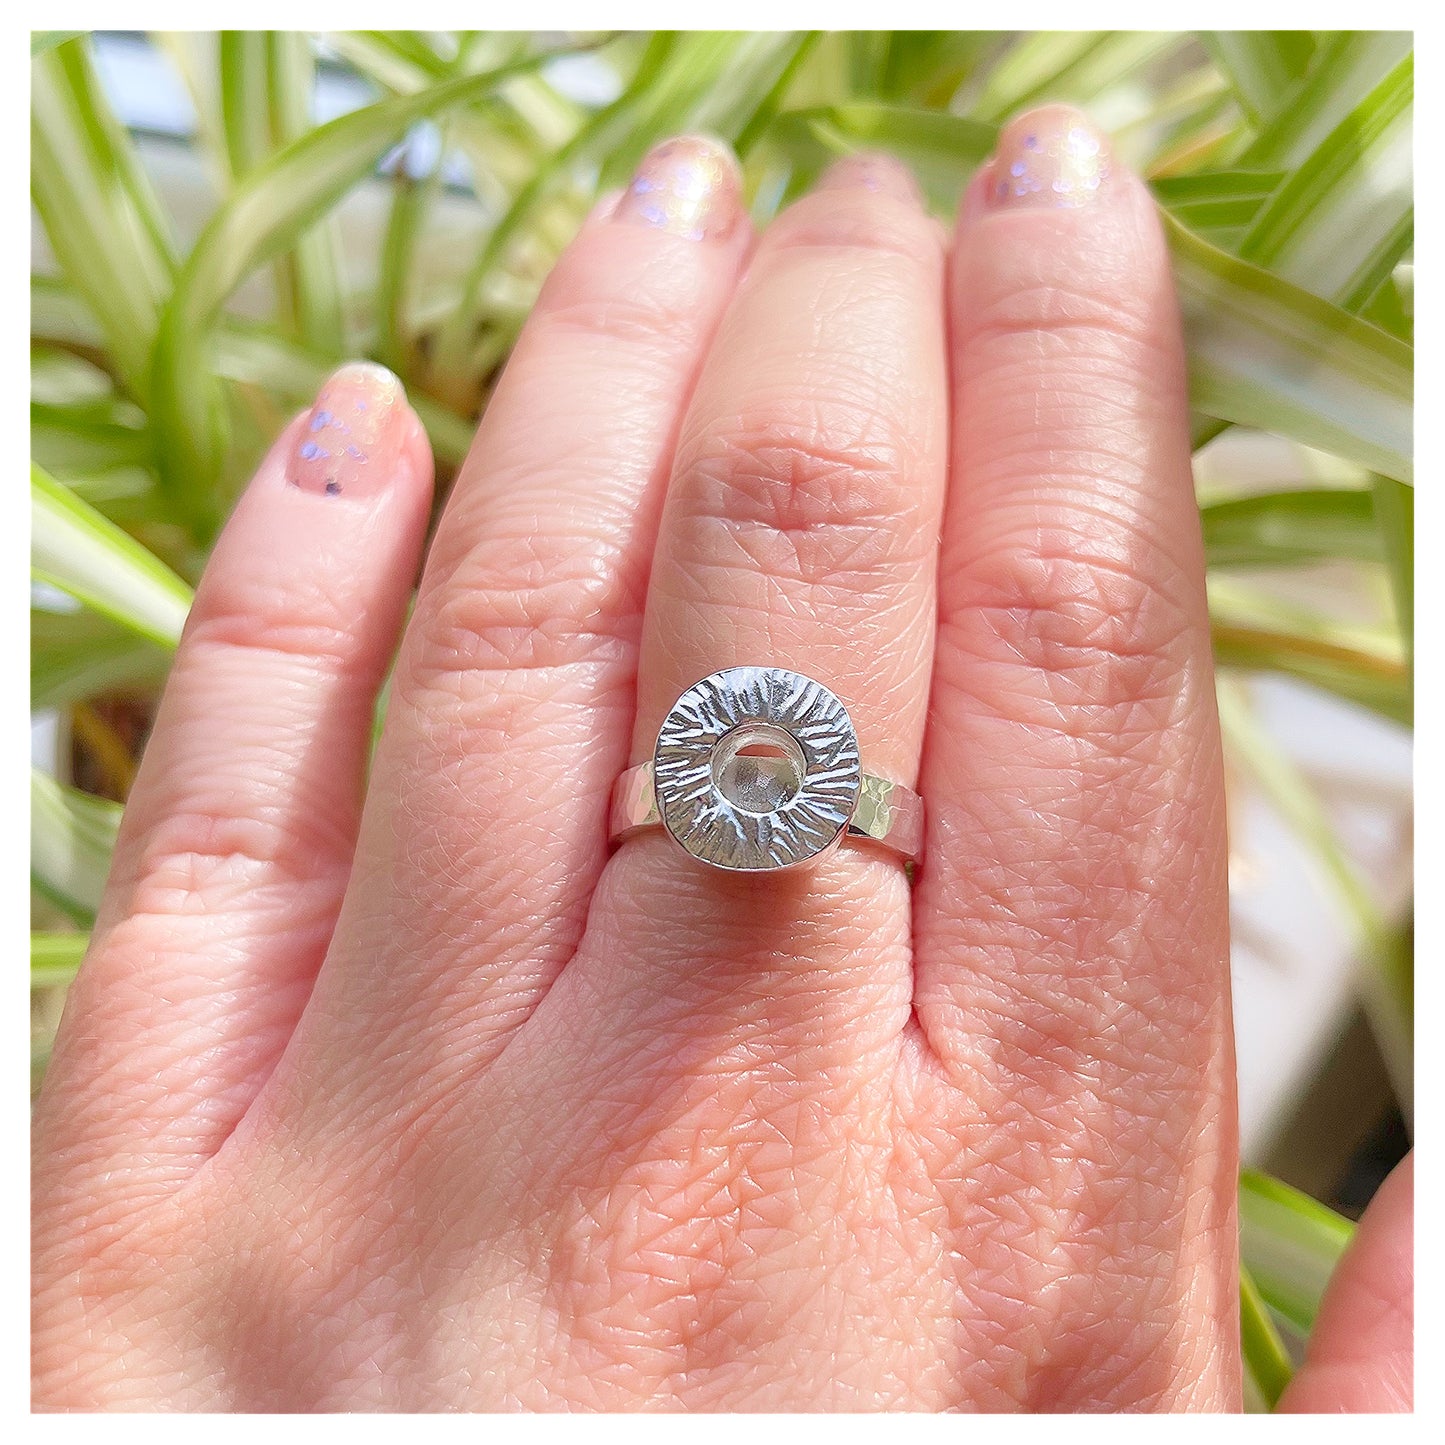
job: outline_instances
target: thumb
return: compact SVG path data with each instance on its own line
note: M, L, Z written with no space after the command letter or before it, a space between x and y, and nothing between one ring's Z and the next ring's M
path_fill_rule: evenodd
M1396 1167L1370 1204L1325 1293L1303 1365L1283 1394L1278 1409L1295 1413L1355 1413L1410 1412L1413 1408L1413 1152Z

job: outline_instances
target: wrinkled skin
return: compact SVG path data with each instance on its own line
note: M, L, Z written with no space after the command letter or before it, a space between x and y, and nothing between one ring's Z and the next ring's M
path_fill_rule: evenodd
M388 416L383 470L334 497L292 485L300 418L264 462L211 560L131 802L93 949L73 989L36 1121L34 1390L38 1409L310 1410L599 1409L1230 1410L1240 1405L1223 793L1178 321L1161 233L1143 184L1117 164L1088 206L990 207L981 175L946 239L899 171L882 162L845 164L756 238L722 195L707 234L682 234L605 202L555 269L489 408L434 542L396 668L385 733L363 790L369 720L422 546L432 478L425 438L404 400ZM607 849L607 792L683 687L715 668L761 660L816 675L847 701L870 770L918 785L929 803L927 850L915 887L886 853L849 845L809 872L739 879L703 869L655 832ZM1299 1376L1302 1408L1396 1408L1409 1400L1409 1318L1376 1310L1375 1330ZM1408 1179L1362 1233L1357 1292L1330 1301L1337 1322L1408 1257ZM1019 125L1075 124L1051 111Z

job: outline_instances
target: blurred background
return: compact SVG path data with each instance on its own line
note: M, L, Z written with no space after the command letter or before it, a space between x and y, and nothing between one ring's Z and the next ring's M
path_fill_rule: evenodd
M1229 781L1230 875L1242 1141L1243 1325L1252 1406L1272 1405L1307 1335L1319 1294L1361 1208L1409 1144L1412 1110L1412 36L1390 32L327 32L43 32L32 35L32 1083L39 1085L66 988L83 954L120 813L196 580L229 505L272 437L341 359L369 355L398 371L429 430L439 463L439 505L541 280L600 189L622 183L650 143L678 131L709 130L739 150L754 216L763 221L840 153L886 149L912 164L936 213L946 217L1009 114L1045 99L1083 104L1156 190L1174 253L1189 343L1196 454Z

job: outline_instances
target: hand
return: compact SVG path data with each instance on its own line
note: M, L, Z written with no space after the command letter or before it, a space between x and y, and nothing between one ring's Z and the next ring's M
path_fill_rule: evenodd
M275 445L237 509L208 567L126 815L95 943L70 997L35 1126L36 1404L76 1409L1236 1409L1236 1147L1227 963L1224 807L1182 352L1167 257L1149 194L1076 114L1053 107L1013 123L946 241L896 164L849 159L755 239L727 156L692 139L656 149L626 193L599 206L550 278L489 407L428 557L362 804L373 703L402 620L427 521L432 467L421 427L387 374L347 367ZM808 873L737 879L703 868L654 831L607 850L608 792L685 686L720 667L759 661L817 676L847 702L869 770L919 787L930 813L917 886L886 853L850 844Z

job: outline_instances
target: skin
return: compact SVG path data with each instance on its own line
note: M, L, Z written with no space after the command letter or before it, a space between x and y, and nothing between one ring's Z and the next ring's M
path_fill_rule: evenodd
M1240 1403L1223 791L1177 312L1152 201L1123 166L1053 152L1055 187L997 199L1030 135L1067 142L1083 118L1052 107L1013 123L945 238L891 162L846 161L757 238L739 208L730 164L691 140L653 156L630 191L599 206L550 278L494 396L433 543L394 673L386 728L364 787L370 716L422 548L432 468L420 424L386 379L347 371L263 462L209 564L127 812L94 944L71 994L35 1118L33 1400L45 1410L1232 1410ZM704 672L763 660L816 675L847 701L868 767L925 793L929 836L915 887L887 853L851 845L804 873L737 879L702 868L655 832L608 851L608 791L623 767L646 758L670 702ZM1345 1324L1359 1292L1393 1300L1408 1269L1408 1183L1395 1180L1328 1298L1322 1336L1289 1401L1303 1408L1408 1408L1409 1319L1379 1306L1367 1348Z

